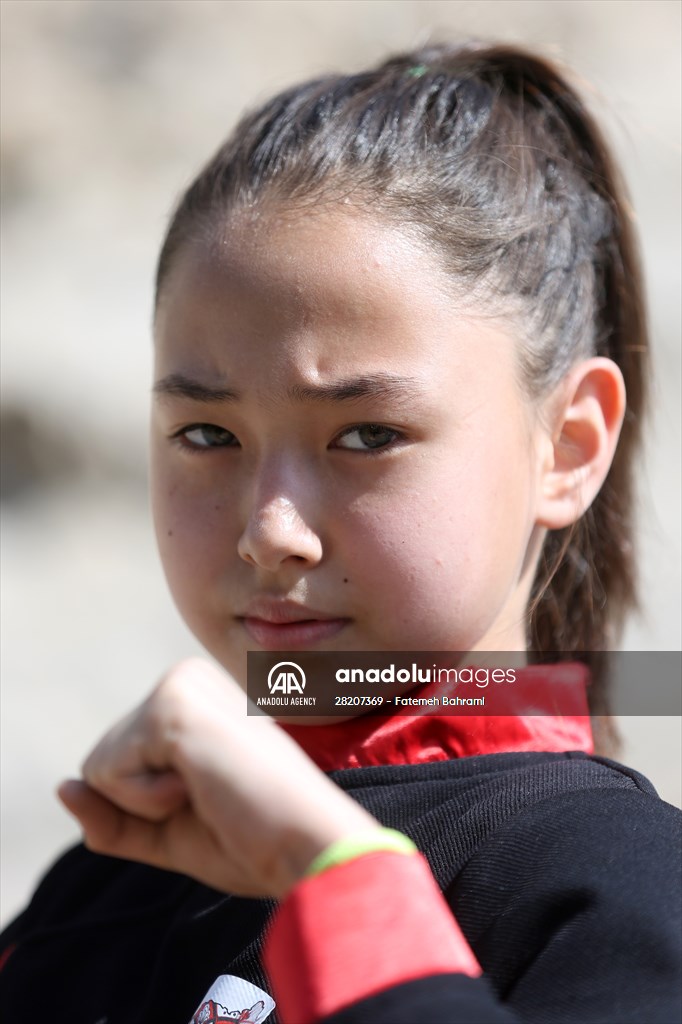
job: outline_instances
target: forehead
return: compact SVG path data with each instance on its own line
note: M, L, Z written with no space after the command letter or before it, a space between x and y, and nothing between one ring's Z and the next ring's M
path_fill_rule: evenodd
M463 359L474 334L482 327L428 246L406 227L397 229L348 204L301 212L268 208L234 212L207 238L182 245L165 281L156 318L157 362L165 370L196 369L219 377L228 360L230 374L253 371L254 359L280 378L310 380L354 372L359 367L368 372L417 368L429 379ZM497 332L488 325L490 337Z
M203 240L182 245L162 291L161 308L181 292L183 301L201 293L203 299L217 289L239 293L240 299L267 297L287 319L308 316L364 317L390 313L407 315L419 305L431 306L435 299L453 302L454 285L440 269L436 257L408 226L398 229L373 218L354 207L341 204L307 211L291 211L271 205L233 212ZM405 295L404 284L410 280L409 298Z

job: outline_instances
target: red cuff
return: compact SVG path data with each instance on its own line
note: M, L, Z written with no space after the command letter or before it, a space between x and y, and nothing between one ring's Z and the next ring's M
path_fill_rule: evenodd
M463 973L474 977L483 973L443 897L423 856L380 851L351 860L298 883L278 910L265 942L264 960L283 1024L309 1024L396 984L439 973Z

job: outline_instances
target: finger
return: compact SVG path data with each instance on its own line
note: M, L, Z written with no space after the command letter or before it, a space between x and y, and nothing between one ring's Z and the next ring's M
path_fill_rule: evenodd
M147 770L134 774L109 778L104 778L84 772L84 779L89 787L123 810L150 821L163 821L182 808L188 801L187 791L184 781L174 770L160 771Z
M82 828L87 845L105 851L111 851L116 847L119 841L124 812L83 782L79 780L67 780L58 787L58 797L67 809L78 821Z
M138 818L126 812L80 780L67 780L58 787L58 796L66 808L78 821L83 831L85 845L94 852L136 860L161 867L172 867L168 859L164 835L164 825Z
M90 753L82 767L83 778L93 788L133 814L150 816L154 804L159 800L173 810L184 798L180 781L172 781L178 750L188 732L202 733L220 718L235 731L237 706L242 713L245 696L232 679L212 666L197 659L189 659L170 670L147 699L106 733Z
M58 792L60 800L81 825L85 845L94 853L123 858L190 875L222 891L257 897L272 895L252 877L246 865L238 867L231 864L211 833L196 818L187 806L166 822L156 823L140 819L122 810L79 780L68 780L60 785Z

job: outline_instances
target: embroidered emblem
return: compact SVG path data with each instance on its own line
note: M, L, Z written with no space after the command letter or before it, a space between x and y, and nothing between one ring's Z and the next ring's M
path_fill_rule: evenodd
M204 997L190 1024L262 1024L274 1009L275 1003L269 994L244 979L230 975L221 975L216 980Z

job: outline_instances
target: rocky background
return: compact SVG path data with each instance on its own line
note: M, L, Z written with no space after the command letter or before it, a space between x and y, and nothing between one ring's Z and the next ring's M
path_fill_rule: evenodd
M355 70L393 50L444 37L493 37L537 45L576 67L598 115L606 122L627 173L641 227L648 279L656 366L655 408L642 475L640 529L644 560L644 610L627 634L627 649L680 649L680 588L679 101L680 5L676 2L575 2L372 0L207 2L195 0L2 0L2 434L3 588L2 679L2 918L21 906L45 864L77 834L51 794L56 781L76 770L80 759L103 729L141 697L167 666L198 648L171 606L157 562L148 514L145 475L152 277L157 250L172 203L199 165L225 136L241 110L302 77L341 67ZM624 720L625 760L648 773L667 800L681 802L679 719Z

